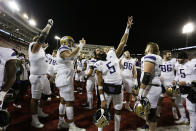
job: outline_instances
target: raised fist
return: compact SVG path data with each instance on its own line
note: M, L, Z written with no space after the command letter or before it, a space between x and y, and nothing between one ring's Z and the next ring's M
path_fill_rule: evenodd
M131 15L129 18L128 16L127 27L130 28L131 28L131 26L133 23L133 17Z
M49 23L52 27L53 25L53 21L54 20L50 19L48 21L48 25Z
M78 41L81 42L79 43L86 44L86 41L83 37L82 40Z

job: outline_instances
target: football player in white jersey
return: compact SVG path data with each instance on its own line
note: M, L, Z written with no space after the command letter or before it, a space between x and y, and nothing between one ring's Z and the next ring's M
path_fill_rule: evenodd
M17 57L16 56L16 52L13 50L9 48L0 47L0 110L2 109L3 103L4 98L7 93L12 86L15 81L16 77L16 61Z
M75 79L77 90L78 88L79 94L82 94L82 88L84 85L84 76L85 72L84 71L86 70L87 64L84 54L80 54L78 59L77 59L75 67L76 67Z
M49 85L49 81L46 76L48 65L46 62L46 58L44 48L45 48L49 45L45 43L46 38L53 24L53 20L51 19L49 19L47 24L46 26L41 32L40 36L36 37L34 40L34 42L30 43L28 51L29 58L30 64L30 75L29 79L31 84L31 92L32 96L31 103L32 121L31 125L34 127L39 128L43 128L44 126L45 125L39 122L38 116L45 117L49 116L43 112L42 109L42 104L43 100L47 100L47 96L51 94L50 86ZM42 97L42 100L39 100L41 99Z
M85 108L89 109L93 109L93 90L95 86L95 69L94 71L95 66L94 66L97 60L93 58L91 58L88 62L86 71L85 72L85 77L84 77L86 81L86 85L87 97L87 105L86 103Z
M124 57L120 60L121 73L123 78L123 86L125 87L126 91L126 102L125 107L128 111L132 111L132 110L129 105L130 105L130 96L132 92L132 88L135 86L138 86L137 78L137 74L135 66L135 62L134 59L131 58L130 53L129 51L125 51L124 53ZM132 97L134 97L133 94Z
M3 111L4 113L8 114L10 113L7 113L7 106L9 103L9 101L7 101L7 98L10 99L8 95L7 94L9 90L13 85L15 81L16 77L16 61L17 57L16 56L16 52L13 50L9 48L0 47L0 109L1 115ZM6 119L5 121L6 118L4 118L4 124L7 124L2 127L0 127L0 130L6 130L6 129L9 124L10 123L5 123ZM8 116L10 115L6 115ZM8 117L7 119L9 119Z
M189 71L188 61L188 57L187 53L182 51L178 53L178 63L176 63L175 68L176 72L176 76L174 81L173 82L174 85L181 84L178 82L190 81L190 79L191 79L189 74L187 74L188 69ZM188 122L188 118L187 120L185 109L183 105L184 101L185 103L185 97L186 99L187 95L178 95L176 98L175 103L177 104L181 117L178 121L175 121L175 123L180 124L187 124Z
M54 70L56 63L57 65L56 58L57 50L53 50L52 55L48 54L46 54L46 56L48 64L47 76L50 82L51 91L54 93L55 93L55 86L54 81L55 77L54 79L55 75L55 71ZM51 97L52 96L48 97L47 101L51 101Z
M120 129L121 111L123 103L122 83L122 77L120 74L120 68L119 61L118 57L121 55L128 38L129 32L130 27L131 29L132 21L133 21L132 16L128 18L127 26L124 34L117 49L115 50L111 48L111 49L106 48L105 50L105 54L103 51L100 51L100 54L96 54L98 58L99 62L98 60L95 64L96 68L96 72L98 81L98 88L100 96L101 104L101 108L104 109L108 109L111 102L112 101L114 106L114 110L115 114L114 119L115 126L114 129L115 131L119 131ZM98 128L98 131L102 131L104 129L102 128Z
M196 131L196 53L195 53L191 61L188 62L188 67L189 67L187 71L186 72L187 75L190 75L190 79L186 81L183 81L179 82L179 84L184 85L190 86L191 89L188 90L188 95L186 99L186 106L189 113L190 121L190 131ZM193 83L194 80L194 85ZM185 88L187 88L186 86Z
M158 101L158 99L161 93L161 83L160 79L161 71L160 66L162 62L162 58L158 55L160 54L158 45L157 44L153 42L149 42L147 45L145 52L146 54L141 60L142 64L141 62L141 83L139 93L138 95L139 99L142 99L142 97L147 97L149 100L151 107L150 112L147 117L147 123L148 121L150 131L155 131L156 129L157 124L156 117L156 109Z
M161 67L161 76L162 88L165 88L163 89L162 90L162 94L160 96L157 108L157 112L156 113L158 117L160 117L161 107L162 101L168 91L166 90L170 87L172 87L172 83L175 78L175 65L177 61L174 57L172 60L172 56L171 51L167 50L165 51L163 51L163 59ZM175 97L173 96L171 97L172 103L172 109L173 115L175 119L178 119L177 111L175 103Z
M76 58L78 54L82 49L86 42L84 39L80 40L80 43L75 49L71 50L71 48L74 43L74 41L72 37L70 36L65 36L60 39L60 43L61 45L57 52L57 62L56 69L57 73L55 81L56 87L58 87L60 92L60 97L59 112L59 116L58 129L69 128L69 130L74 130L72 131L79 130L84 130L86 129L81 129L75 126L73 119L74 119L74 114L73 110L74 102L74 88L73 84L74 70L73 62ZM66 123L64 119L65 113L65 111L68 121L68 123Z

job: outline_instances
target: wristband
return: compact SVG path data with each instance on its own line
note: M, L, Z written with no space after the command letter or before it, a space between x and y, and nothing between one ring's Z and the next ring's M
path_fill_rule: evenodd
M104 98L104 95L102 94L100 94L100 100L102 101L106 100Z
M129 28L126 28L125 33L125 34L129 34Z

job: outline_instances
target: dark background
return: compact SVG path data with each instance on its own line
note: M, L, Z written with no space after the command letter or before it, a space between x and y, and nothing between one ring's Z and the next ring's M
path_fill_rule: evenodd
M192 1L185 0L181 1L168 0L159 0L155 1L145 0L146 1L138 0L131 0L127 1L121 0L106 1L98 0L93 0L89 1L85 0L18 0L18 2L21 7L21 12L25 12L31 17L35 19L37 23L37 27L42 29L46 24L48 19L51 18L54 20L54 25L49 36L48 41L50 45L50 49L55 48L57 42L54 38L55 35L62 36L68 35L72 36L77 43L82 37L86 38L87 44L91 44L114 45L116 48L125 30L126 25L128 16L133 16L134 20L133 19L134 24L130 32L129 38L126 49L128 49L133 53L143 53L147 42L152 41L156 42L160 45L160 50L178 48L186 46L186 34L182 34L182 29L183 25L190 21L194 23L196 20L196 2ZM194 32L189 36L188 46L193 46L196 42L196 35Z

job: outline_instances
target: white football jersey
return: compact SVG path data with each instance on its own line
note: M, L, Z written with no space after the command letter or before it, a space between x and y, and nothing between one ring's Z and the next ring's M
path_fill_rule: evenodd
M47 74L51 75L49 76L54 76L54 73L56 72L55 69L56 64L57 66L56 57L51 56L53 55L47 54L46 55L48 65L48 69Z
M189 66L190 61L189 63L189 61L183 64L177 63L175 65L176 75L175 80L177 81L181 81L190 82L191 77L191 73L190 70L191 70Z
M111 48L107 54L106 60L110 61L108 60L115 60L113 61L118 60L117 55L116 57L115 49L113 48Z
M95 63L96 69L97 70L101 72L102 72L102 76L105 84L106 83L117 85L121 85L122 83L122 77L120 72L119 61L117 58L116 54L114 50L110 50L107 55L108 60L104 61L98 61Z
M152 80L151 84L156 84L161 85L160 77L161 75L161 70L162 58L160 56L153 54L147 54L146 56L142 57L141 62L141 77L140 79L141 83L144 75L144 62L151 62L155 64L155 68L153 73L152 74L153 79Z
M56 66L55 65L57 64L56 59L56 57L54 57L50 54L46 54L47 63L50 65Z
M55 65L55 69L57 74L56 76L55 83L57 87L61 87L67 85L73 84L74 70L74 63L73 65L74 55L73 57L65 58L61 58L60 54L65 51L71 51L71 50L68 46L64 45L60 45L62 46L58 49L56 58L57 60L57 65Z
M85 72L85 74L88 74L89 70L90 72L90 67L94 67L92 68L96 67L94 66L97 61L97 60L93 58L94 59L88 60L87 64L87 68ZM95 71L94 69L92 76L96 75L95 74Z
M74 69L73 62L73 58L62 58L60 57L60 53L67 50L71 50L70 49L69 47L65 45L60 45L62 46L58 49L56 58L57 62L57 63L56 67L55 65L57 72L63 69L72 69L73 70Z
M172 82L175 78L175 65L177 61L176 59L172 59L168 61L162 60L161 69L161 80L164 81L168 81Z
M122 73L121 71L123 78L133 78L133 66L135 65L135 61L132 59L130 59L122 58L121 63L120 62L122 69L121 67Z
M86 61L86 59L82 59L82 60L77 59L77 70L82 71L83 71Z
M17 53L13 50L9 48L0 47L0 87L1 87L3 82L4 74L5 65L7 61L13 59L17 59L16 54Z
M189 66L191 77L190 81L196 80L196 59L192 59L189 63Z
M31 42L33 43L30 43L28 51L29 58L30 64L30 74L35 75L43 75L47 73L48 66L46 58L44 49L41 47L39 51L36 53L32 53L31 49L33 45L34 43L35 45L35 42Z

